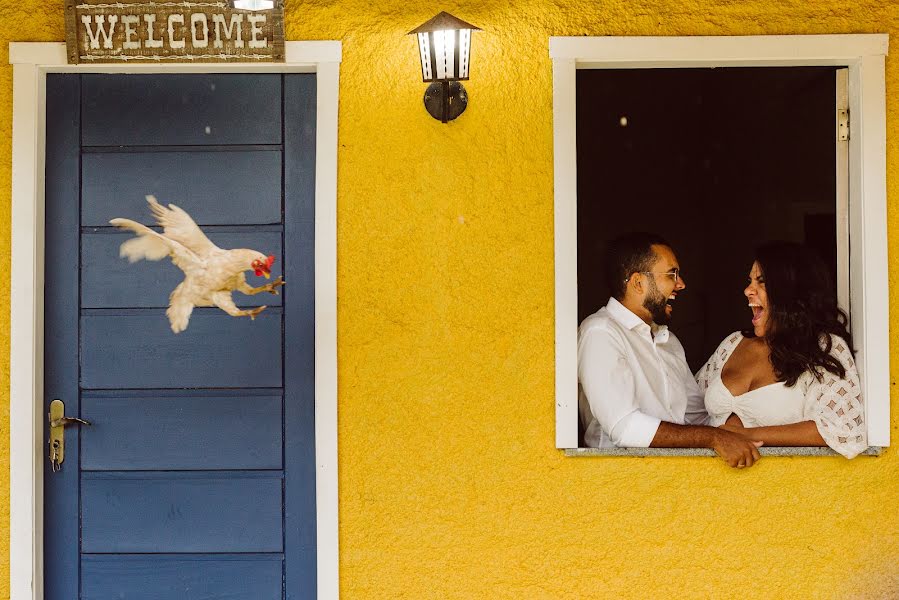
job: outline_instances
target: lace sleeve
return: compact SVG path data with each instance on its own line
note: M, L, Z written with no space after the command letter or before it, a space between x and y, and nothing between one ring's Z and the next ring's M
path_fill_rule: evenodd
M715 375L722 367L727 360L729 356L742 339L742 335L739 331L734 333L725 338L703 366L699 369L695 375L695 379L700 390L704 394Z
M829 447L846 457L851 459L867 448L867 428L864 418L864 408L863 397L856 365L846 342L841 337L831 336L832 342L831 355L840 361L846 372L843 379L828 371L824 373L821 381L813 378L806 397L805 417L815 422L819 432Z

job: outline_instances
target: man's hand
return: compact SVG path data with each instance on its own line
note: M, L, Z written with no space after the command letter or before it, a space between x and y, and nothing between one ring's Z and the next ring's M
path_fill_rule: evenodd
M764 444L760 441L754 441L749 437L721 428L706 426L682 425L662 421L659 426L649 447L691 448L711 448L732 467L741 468L751 466L761 457L757 449Z
M739 468L750 467L761 458L758 449L764 443L760 441L753 441L739 434L729 430L726 423L724 427L716 430L712 443L713 450L732 467Z

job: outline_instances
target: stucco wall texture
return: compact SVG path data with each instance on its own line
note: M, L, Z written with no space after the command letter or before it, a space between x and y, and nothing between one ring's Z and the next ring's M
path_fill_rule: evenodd
M547 38L556 35L719 35L899 32L899 6L889 0L744 1L538 0L429 3L404 0L287 0L287 40L342 40L339 126L338 273L340 561L342 597L374 599L743 598L899 598L899 453L892 448L879 458L765 458L750 470L734 471L712 458L565 458L554 447L552 84ZM415 41L404 34L443 9L484 29L475 34L469 110L457 121L444 125L425 114ZM7 41L63 41L62 1L0 0L0 66L7 63ZM0 310L0 555L0 596L8 596L8 506L9 313ZM0 176L0 252L5 273L10 264L11 67L0 68ZM888 197L899 195L899 95L899 59L887 57ZM890 261L890 315L899 315L899 261ZM899 212L891 201L888 215L892 248L899 248ZM892 435L899 444L899 397L893 396ZM891 354L893 386L899 357L899 343ZM0 306L9 304L8 286L0 285Z

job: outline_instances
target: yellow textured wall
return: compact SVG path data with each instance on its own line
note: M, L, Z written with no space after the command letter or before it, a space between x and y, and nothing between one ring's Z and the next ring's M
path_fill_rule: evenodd
M341 39L344 51L340 88L338 233L340 545L341 587L345 598L389 599L734 597L899 598L899 453L893 449L877 459L766 458L751 470L735 471L712 459L570 459L554 450L552 98L549 35L713 35L899 32L899 8L890 0L743 1L589 0L453 1L441 4L400 0L287 0L287 39ZM403 34L444 9L485 29L475 35L469 109L459 120L444 126L425 114L414 41ZM62 1L0 0L0 65L6 64L6 41L63 41ZM8 557L8 399L9 314L0 310L0 553ZM899 59L887 58L889 198L898 194ZM10 144L0 144L0 269L9 273ZM0 66L0 138L9 140L11 125L11 68ZM899 261L891 262L890 314L899 315ZM899 212L891 202L888 216L893 247L899 234ZM0 559L0 596L8 595L8 559ZM899 397L893 397L892 436L899 441ZM899 344L894 344L891 360L895 380ZM1 285L0 306L9 304L7 285Z

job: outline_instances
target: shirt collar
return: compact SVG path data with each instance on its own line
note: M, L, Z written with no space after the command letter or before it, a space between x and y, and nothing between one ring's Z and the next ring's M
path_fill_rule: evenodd
M606 306L610 315L620 324L627 329L631 330L642 327L641 330L645 329L647 333L651 333L653 340L657 343L663 343L668 340L669 334L667 325L660 325L653 323L651 327L645 323L642 319L627 308L619 301L612 296Z

